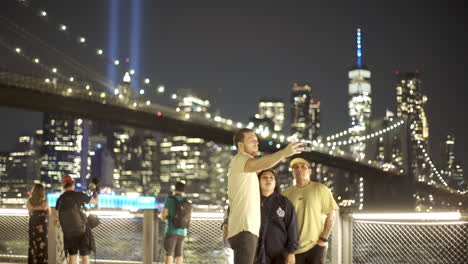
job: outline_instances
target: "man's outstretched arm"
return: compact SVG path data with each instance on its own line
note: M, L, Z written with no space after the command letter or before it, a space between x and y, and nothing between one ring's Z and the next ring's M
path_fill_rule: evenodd
M283 149L272 154L266 155L260 158L256 159L249 159L246 163L244 168L244 172L257 172L271 168L281 161L283 159L302 152L303 148L303 143L299 142L293 142Z

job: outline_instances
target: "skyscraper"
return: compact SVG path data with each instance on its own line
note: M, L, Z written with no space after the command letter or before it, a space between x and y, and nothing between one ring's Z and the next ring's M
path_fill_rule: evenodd
M212 164L210 161L210 150L211 142L208 142L201 138L194 138L183 136L164 136L160 144L160 170L161 190L163 194L167 193L176 182L182 180L186 182L186 192L188 197L197 204L211 204L212 195L216 190L210 190L212 178L210 176L211 166L217 166L218 163ZM187 114L198 113L203 115L207 113L210 106L209 100L199 97L190 90L186 89L180 91L177 104L178 106L177 110Z
M371 72L362 64L362 36L361 29L357 28L357 57L356 64L352 70L347 73L350 80L348 85L349 97L348 105L351 124L352 129L350 138L351 140L363 134L369 121L371 114L371 106L372 102L371 95L371 83L370 85ZM350 148L351 152L358 158L364 158L365 144L361 142L351 145Z
M309 128L310 122L309 109L309 105L311 93L311 87L308 85L301 85L294 83L292 90L292 109L291 124L292 134L295 135L299 139L308 139L309 134L308 136L307 132Z
M422 83L419 71L414 72L416 73L396 73L397 79L396 89L397 109L397 117L407 120L410 130L410 152L411 162L410 166L412 175L419 181L426 181L430 179L431 173L429 167L425 162L425 157L423 153L420 148L421 145L428 152L429 128L426 108L428 99L422 90Z
M281 132L283 129L285 117L284 107L285 107L284 103L282 100L274 99L270 99L264 98L266 99L260 99L259 104L259 113L258 111L259 116L258 119L265 118L271 119L274 125L272 129L269 131Z
M320 118L320 105L321 105L320 101L317 101L313 99L311 99L309 105L310 129L309 127L309 138L312 140L317 140L320 136L320 125L321 127Z
M164 137L160 145L161 158L160 173L161 187L163 192L171 191L170 187L178 181L184 180L187 183L186 188L187 196L199 204L209 204L211 200L211 196L209 190L211 178L209 176L210 166L216 166L216 164L210 164L208 146L204 139L198 138L192 138L184 136Z
M28 197L28 193L35 182L38 182L39 176L39 155L40 138L36 139L36 135L21 135L18 139L14 146L13 151L9 153L8 157L5 161L5 157L0 157L0 171L5 166L1 182L2 204L10 204L23 205Z
M106 134L108 144L113 160L113 186L119 193L136 195L147 194L153 194L158 190L159 182L157 178L158 156L157 143L156 139L151 132L140 130L133 128L110 125L105 125L101 127L103 134ZM109 168L112 167L110 161L107 160L106 163Z
M83 146L89 143L83 140L84 135L83 124L84 120L65 113L45 113L43 121L43 140L42 151L41 182L44 182L48 188L57 191L61 191L61 186L60 182L63 175L69 175L75 179L78 188L85 187L86 174L82 180L82 165L83 167L82 158L87 162L87 153L83 153ZM85 167L89 167L85 162Z
M443 154L442 161L443 159L442 173L445 177L450 183L450 184L456 188L458 188L462 185L464 180L464 176L463 169L460 162L456 159L455 150L455 144L456 140L454 135L450 133L446 138L443 145Z

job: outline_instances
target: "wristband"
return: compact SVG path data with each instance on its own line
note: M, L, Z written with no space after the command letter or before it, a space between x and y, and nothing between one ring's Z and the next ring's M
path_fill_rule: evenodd
M328 242L328 239L322 238L324 237L319 237L319 241L320 240L324 242Z

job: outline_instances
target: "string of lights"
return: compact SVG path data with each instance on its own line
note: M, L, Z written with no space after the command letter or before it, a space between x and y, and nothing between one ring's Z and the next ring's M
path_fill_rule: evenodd
M338 138L346 136L352 132L354 128L355 127L351 127L347 129L342 131L326 137L326 141L334 140Z
M24 49L18 46L12 46L0 39L0 45L29 61L33 63L44 70L49 72L58 79L74 83L79 86L81 84L89 91L90 85L86 82L78 80L73 76L71 75L66 75L60 72L58 68L54 66L52 67L48 66L41 62L40 57L30 56L24 51ZM48 83L54 78L50 77L45 79L45 82Z
M122 61L129 62L129 58L124 60L117 58L110 58L105 55L106 53L104 49L100 47L94 47L89 43L93 43L88 38L84 37L88 34L82 34L76 33L66 24L53 21L55 21L48 11L42 8L35 9L21 0L17 0L22 6L30 9L40 18L47 23L51 25L57 30L67 35L73 39L83 48L88 49L92 49L92 53L96 55L99 58L105 61L106 64L110 64L124 72L127 71L122 68ZM142 77L138 84L150 85L151 81L149 77ZM159 85L157 88L158 93L164 93L166 89L163 85ZM134 69L128 69L129 74L135 78L135 73L136 73Z
M1 23L14 33L23 38L29 43L35 43L37 47L42 46L46 52L51 54L51 57L58 58L65 65L66 65L82 76L86 76L87 79L91 79L105 87L110 88L113 86L105 77L99 75L97 72L90 69L76 60L67 55L54 47L50 45L45 41L33 34L6 17L0 16L0 23Z
M365 135L360 136L352 139L339 141L327 142L327 146L343 146L356 143L363 142L382 135L387 133L398 128L404 124L404 120L401 120L387 127L372 133Z
M448 187L450 188L448 184L444 178L443 178L442 174L438 171L430 157L427 151L424 147L424 145L420 142L422 141L417 141L417 143L419 150L423 153L425 161L430 167L432 171L433 174L437 176L438 180L446 187ZM467 190L461 190L455 189L455 191L461 194L466 194L467 192Z

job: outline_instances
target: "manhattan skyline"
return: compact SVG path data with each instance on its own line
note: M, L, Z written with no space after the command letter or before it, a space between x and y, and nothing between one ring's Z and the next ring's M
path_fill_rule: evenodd
M220 109L223 116L245 122L257 111L258 100L266 95L282 99L286 102L286 115L290 116L290 90L293 82L306 83L312 86L312 96L322 102L322 135L328 135L350 127L347 109L347 72L355 63L355 29L360 26L363 31L363 63L372 71L372 119L382 118L387 108L395 112L395 71L405 72L418 70L422 72L423 88L429 98L429 117L432 157L436 161L440 160L440 143L449 132L453 132L457 140L456 153L464 166L467 156L465 135L468 130L460 119L460 114L465 112L461 87L466 83L462 64L467 58L467 52L462 48L468 44L463 29L466 21L462 8L457 8L457 2L443 7L417 3L402 5L396 2L378 7L371 1L362 1L358 7L329 4L325 7L299 1L277 5L245 2L222 4L211 1L192 3L185 1L175 3L143 1L140 70L157 84L161 83L171 89L190 88L203 95L207 94L214 108ZM30 4L47 9L51 16L83 34L103 47L107 47L108 0L98 3L87 1L62 3L58 1L44 1ZM39 114L3 108L0 112L0 119L8 130L1 133L0 150L8 150L20 132L36 124L40 130ZM119 58L130 57L130 8L122 2L120 27ZM2 3L10 16L21 15L24 11L12 0L11 3ZM73 54L89 53L89 50L74 48ZM34 23L38 17L24 18ZM86 20L81 19L84 12L88 15Z

